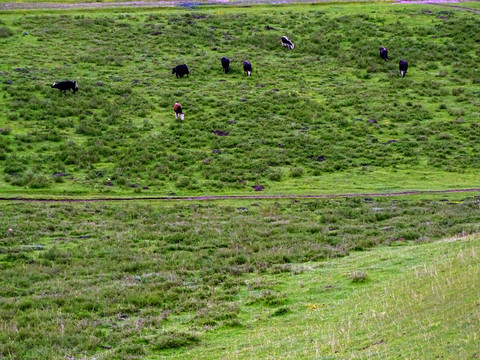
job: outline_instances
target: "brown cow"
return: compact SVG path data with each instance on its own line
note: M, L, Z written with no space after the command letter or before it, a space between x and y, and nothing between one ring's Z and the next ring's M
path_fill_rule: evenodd
M180 103L175 103L173 108L175 113L175 118L177 119L179 116L182 121L184 119L184 115L182 111L182 107Z

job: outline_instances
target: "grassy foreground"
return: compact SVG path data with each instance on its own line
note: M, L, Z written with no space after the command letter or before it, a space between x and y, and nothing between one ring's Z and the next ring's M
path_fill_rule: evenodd
M274 333L268 326L277 326L278 336L289 338L300 358L313 348L300 346L307 341L312 347L316 340L320 354L346 353L383 339L392 347L394 341L372 323L372 311L382 313L386 311L376 307L357 309L358 334L330 334L335 337L326 342L321 334L313 338L298 329L289 333L289 327L296 326L317 333L313 323L305 323L305 316L315 322L330 314L325 310L349 308L343 302L364 288L379 291L385 286L393 288L408 300L411 293L408 283L397 288L397 275L405 272L404 262L395 260L397 249L384 249L363 257L356 252L384 244L396 245L427 244L434 240L457 235L462 236L479 232L480 216L477 197L462 198L458 195L377 199L335 199L308 201L208 202L183 204L150 202L65 204L19 203L6 204L1 209L0 266L0 354L11 359L62 359L66 357L106 359L162 358L173 349L186 347L200 356L213 339L223 344L231 339L233 348L215 350L215 355L209 351L202 356L257 358L289 350L277 346L273 338L264 339ZM412 264L440 262L442 252L451 257L459 251L454 246L450 251L427 250L441 245L419 245L419 255L406 255ZM458 302L469 301L468 290L478 294L478 287L467 290L459 287ZM415 327L415 318L403 318L399 306L395 318L409 327ZM416 351L407 343L419 341L404 334L405 338L397 343L398 347ZM381 306L397 307L395 301L386 300L382 294ZM334 328L339 312L322 329ZM257 356L244 341L254 341ZM316 304L319 311L309 311L306 303ZM359 271L352 279L361 283L352 285L349 274ZM456 332L451 334L452 344L460 339ZM476 281L477 276L473 273L463 281ZM455 288L460 280L449 280L448 285ZM352 256L342 260L330 260L348 255ZM471 348L471 338L466 337L466 344ZM439 320L443 315L432 308ZM342 346L348 339L353 346ZM283 318L293 320L282 325Z
M339 4L330 5L314 4L248 7L188 7L180 9L116 9L57 11L5 11L0 14L0 45L9 56L0 58L0 105L7 110L0 113L0 192L4 194L158 194L253 193L253 185L262 185L267 193L334 192L354 192L366 188L377 190L476 187L479 158L479 81L477 43L480 39L478 17L471 13L423 5L361 4ZM79 81L79 93L64 96L49 85L65 78ZM192 72L188 78L176 79L170 68L185 62ZM175 121L172 108L176 100L184 105L185 122ZM406 79L398 76L398 59L408 59L410 66ZM280 46L280 36L287 35L297 44L292 52ZM254 67L253 77L245 78L240 64L248 58ZM222 56L230 57L232 72L225 76L219 63ZM383 45L390 49L391 62L380 60L378 50Z
M309 264L300 268L303 273L256 277L252 277L248 282L251 287L258 289L266 283L289 296L285 306L279 309L244 308L241 316L247 323L246 327L238 330L224 330L206 336L205 345L171 353L169 359L402 359L479 359L480 313L479 264L480 238L475 236L466 238L455 238L422 246L416 245L404 247L381 247L367 253L355 253L346 258L329 261L323 264ZM247 297L254 291L246 292L242 296Z

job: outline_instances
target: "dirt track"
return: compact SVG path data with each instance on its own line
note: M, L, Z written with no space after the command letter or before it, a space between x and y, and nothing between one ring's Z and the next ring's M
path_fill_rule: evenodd
M5 10L23 10L36 9L40 10L57 9L71 9L94 8L137 7L170 7L174 6L187 7L206 5L237 5L274 4L303 3L326 2L330 0L209 0L201 1L158 0L150 1L138 0L140 1L97 2L66 3L54 2L40 2L24 3L20 2L4 3L0 3L0 11ZM408 4L448 5L449 4L462 2L466 0L392 0L393 3ZM461 10L479 12L479 10L461 7L450 6ZM350 0L339 0L349 2Z
M36 3L0 3L0 10L35 9L41 10L42 9L69 9L92 8L103 8L126 7L165 7L178 5L179 1L128 1L124 2L93 2L71 3L44 3L40 2ZM217 3L217 1L212 1L212 3Z
M417 191L410 191L390 193L372 193L354 194L356 193L344 194L314 195L221 195L181 197L180 196L156 197L147 197L107 198L27 198L19 197L5 198L0 198L0 201L5 202L21 201L24 202L107 202L130 201L193 201L216 200L241 200L284 199L314 199L337 198L364 197L377 197L402 196L428 194L456 193L465 192L480 192L480 188L468 189Z
M43 2L21 3L0 3L0 10L17 10L22 9L26 10L33 9L41 10L56 9L108 8L137 7L171 7L175 6L182 7L190 7L206 5L242 5L267 4L284 4L288 3L303 2L300 0L244 0L217 0L195 1L184 1L174 0L166 1L162 0L148 1L139 0L139 1L100 2L65 3L55 2L50 3ZM310 0L309 3L314 2L323 2L329 0Z

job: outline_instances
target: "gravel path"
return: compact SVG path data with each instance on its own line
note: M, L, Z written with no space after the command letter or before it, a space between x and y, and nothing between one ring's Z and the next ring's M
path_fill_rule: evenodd
M0 10L37 9L70 9L93 8L137 7L163 7L182 6L186 7L206 5L243 5L266 4L279 4L300 3L325 2L330 0L212 0L202 1L168 0L158 0L146 1L141 0L137 1L89 2L72 3L50 2L16 2L0 3ZM462 2L467 0L393 0L394 3L407 4L446 4ZM347 2L354 0L339 0Z
M0 3L0 11L9 10L26 10L71 9L94 8L139 7L171 7L176 6L183 7L187 7L207 5L238 5L273 4L305 3L320 2L326 2L332 0L211 0L203 1L165 0L158 0L146 1L141 0L137 1L88 2L72 3L50 2L16 2ZM392 0L395 4L419 4L440 5L458 3L470 0ZM479 10L462 7L450 6L467 11L480 12ZM356 1L354 0L338 0L343 2Z
M282 4L308 2L308 3L317 2L325 2L330 0L244 0L219 0L197 1L181 1L177 0L165 1L151 0L153 1L133 1L111 2L91 2L73 3L41 2L23 3L19 2L5 3L0 3L0 10L36 9L40 10L45 9L70 9L93 8L137 7L171 7L176 6L183 7L187 7L207 5L243 5L266 4ZM347 2L352 0L339 0Z
M180 3L177 1L127 1L125 2L93 2L71 3L47 3L43 2L21 3L0 3L0 10L35 9L68 9L91 8L102 8L125 7L157 7L174 6Z
M411 191L388 193L372 193L354 194L356 193L344 194L316 195L222 195L182 197L178 196L158 197L147 197L105 198L23 198L25 197L0 198L0 201L5 202L21 201L24 202L108 202L131 201L143 201L147 200L160 201L193 201L216 200L251 200L274 199L314 199L337 198L368 197L383 197L396 196L419 195L431 194L454 193L480 192L480 189L456 189L450 190Z

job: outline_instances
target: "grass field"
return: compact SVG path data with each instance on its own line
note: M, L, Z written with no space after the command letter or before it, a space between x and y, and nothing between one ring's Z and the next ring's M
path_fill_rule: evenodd
M468 239L458 239L454 242L442 242L419 247L382 248L366 253L356 253L347 258L329 261L319 266L306 266L303 273L294 275L288 274L261 277L261 284L268 283L278 291L288 295L283 307L271 308L245 307L240 317L247 325L239 329L226 329L206 335L205 345L169 353L169 359L358 359L476 359L479 355L480 293L478 286L479 267L478 262L479 241L477 237ZM258 284L260 278L254 277L247 282L254 286ZM363 281L354 281L359 274L366 276ZM244 299L251 295L252 290L243 292Z
M395 286L398 276L407 273L399 293L410 287L417 288L415 281L423 276L412 277L404 265L436 264L455 257L459 248L470 245L461 238L479 231L480 218L478 197L463 198L456 194L447 196L413 197L312 200L308 201L210 202L188 203L137 202L131 203L13 203L2 206L0 228L4 229L0 239L1 298L0 307L0 354L11 359L62 359L66 357L108 359L161 358L165 356L187 357L186 352L194 351L205 358L277 358L282 352L288 358L310 358L312 347L302 348L306 339L315 339L321 354L348 353L388 336L389 348L396 349L406 345L414 358L423 358L421 348L412 348L403 340L393 347L392 329L386 330L365 328L352 338L324 341L325 329L339 327L338 318L359 289L364 304L361 312L385 312L369 306L371 291L380 291L385 286ZM462 284L452 279L443 284L454 288L460 304L480 299L478 286L464 290L468 281L476 282L478 276L472 271ZM463 311L453 302L450 308L440 311L446 303L430 309L434 315L424 330L436 334L433 323L445 317L444 329L455 325L453 317ZM305 333L317 320L305 323L305 316L324 313L325 300L337 311L322 329L311 330L319 336L308 337ZM286 343L273 352L278 340L284 338L290 327L277 319L288 319L299 328L304 327L303 335L291 332L292 349L288 350ZM460 331L449 334L452 344L463 339L470 352L474 347L475 332L465 339ZM399 310L390 320L412 327L417 323ZM448 242L441 246L430 242L453 236L462 237L447 250ZM392 247L362 255L357 252L385 244ZM398 306L382 297L378 299L382 306ZM471 318L472 326L478 323L478 306ZM318 312L309 312L307 303L318 304ZM418 342L420 334L410 337L404 334L409 341ZM255 342L254 353L246 343L250 339ZM465 269L459 268L457 278L465 277ZM209 346L220 346L223 350L211 352ZM179 354L170 350L187 347ZM470 325L464 324L459 330L467 331ZM304 291L297 288L300 283L306 284ZM397 260L407 256L408 262Z
M263 185L266 193L320 192L398 189L427 189L475 187L479 161L478 84L480 77L477 67L478 18L472 14L435 7L367 3L358 4L270 6L239 8L202 7L177 9L118 9L89 11L27 12L3 12L0 17L3 36L0 41L8 56L0 60L1 106L8 110L1 113L0 192L7 194L108 194L143 193L154 194L249 193L254 185ZM64 78L78 80L80 92L64 96L49 85ZM188 78L176 79L170 68L186 62L192 72ZM171 108L176 101L183 103L185 122L175 121ZM406 79L398 76L398 59L404 58L411 64ZM223 55L232 59L232 74L224 75L219 61ZM281 47L279 38L287 34L297 45L292 52ZM253 65L253 77L245 77L240 65L248 58ZM390 63L379 59L378 48L383 45L390 49Z
M0 197L53 198L139 197L135 201L59 202L0 201L0 360L7 359L434 359L479 359L480 312L479 263L480 198L478 193L426 193L408 196L313 199L244 199L215 201L141 200L145 196L253 194L256 184L264 187L262 195L340 194L478 188L480 76L478 70L479 19L477 13L437 6L378 3L319 3L309 4L231 7L191 5L159 9L135 8L0 11L0 68L0 160ZM77 80L80 91L64 95L49 86L63 79ZM183 62L190 66L191 76L180 79L171 74L172 67ZM183 103L185 121L174 120L173 103ZM296 44L293 52L280 47L280 36L286 35ZM403 57L410 65L406 78L398 75L398 62ZM222 56L231 58L231 73L225 76L219 63ZM240 66L246 58L253 64L253 75L246 78ZM379 46L387 46L391 62L380 60Z

